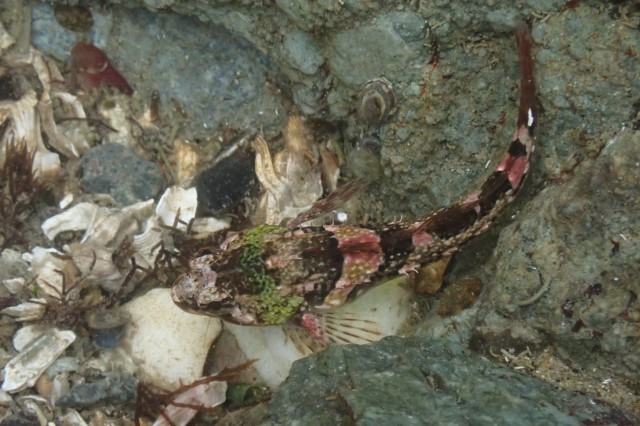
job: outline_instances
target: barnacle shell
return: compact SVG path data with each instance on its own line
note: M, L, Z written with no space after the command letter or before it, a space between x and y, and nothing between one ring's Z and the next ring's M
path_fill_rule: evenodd
M395 106L396 100L396 96L392 85L385 77L380 77L369 80L365 83L360 95L357 108L360 119L367 125L373 125L382 123L387 117Z
M285 148L272 157L266 142L263 138L258 137L253 146L256 151L255 166L255 172L265 191L261 198L253 218L253 223L280 224L306 210L321 197L323 191L321 171L318 166L319 154L316 146L311 139L300 117L290 117L284 130Z
M76 337L75 333L71 331L62 331L54 328L42 334L26 346L18 355L8 362L4 369L4 381L2 385L2 390L12 393L17 392L33 385L40 376L65 350L74 341Z

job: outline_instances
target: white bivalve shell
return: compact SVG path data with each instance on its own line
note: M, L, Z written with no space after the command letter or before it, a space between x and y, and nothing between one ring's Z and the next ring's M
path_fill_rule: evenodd
M74 332L68 330L62 331L54 328L45 332L30 342L18 355L8 362L4 369L4 381L2 385L2 390L11 393L17 392L32 386L41 375L66 349L75 340L76 336Z
M173 302L168 288L160 288L152 290L123 306L124 311L130 315L131 322L120 342L119 346L135 363L143 380L162 389L172 390L201 376L209 349L221 330L221 320L208 317L189 314L177 307Z

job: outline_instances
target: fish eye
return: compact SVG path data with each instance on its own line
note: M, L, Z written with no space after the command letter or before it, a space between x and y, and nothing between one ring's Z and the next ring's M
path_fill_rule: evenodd
M220 301L212 301L214 302L210 302L207 306L207 309L218 311L222 308L222 302Z
M227 313L234 308L233 297L225 297L221 299L213 301L207 304L207 310L214 311L218 313Z

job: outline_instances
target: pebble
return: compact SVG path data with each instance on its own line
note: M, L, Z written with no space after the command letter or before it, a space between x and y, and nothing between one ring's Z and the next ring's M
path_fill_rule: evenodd
M145 382L163 389L170 390L177 388L180 383L187 383L201 376L208 351L221 330L221 323L218 319L186 313L177 307L173 302L168 288L157 288L150 291L123 306L123 310L130 315L131 321L118 347L129 357L134 360L138 369L137 377Z
M134 151L122 145L109 143L97 146L85 154L82 158L82 166L83 174L81 181L84 190L89 193L99 194L110 194L117 202L127 205L140 201L151 199L159 193L163 186L163 178L159 166L138 156Z
M74 386L69 393L59 398L56 402L56 406L61 407L72 407L78 409L84 409L106 405L119 405L136 400L137 379L132 376L125 373L111 375L90 383L84 383Z

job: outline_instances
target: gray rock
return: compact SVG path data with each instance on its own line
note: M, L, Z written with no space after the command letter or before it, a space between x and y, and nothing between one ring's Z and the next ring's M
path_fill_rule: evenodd
M299 31L295 31L285 35L284 41L282 46L284 59L294 67L298 69L305 74L313 75L324 62L324 59L314 39L305 33Z
M264 425L328 424L384 425L463 424L484 425L505 424L536 425L624 424L636 424L640 419L605 402L580 394L557 390L551 385L504 366L493 363L455 342L420 338L403 339L392 337L368 346L335 346L324 352L294 363L290 376L272 398Z
M56 402L56 406L61 407L72 407L76 409L85 409L107 405L114 405L118 406L127 403L132 403L136 400L137 384L137 379L125 373L119 373L94 382L80 384L73 387L68 394L62 396Z
M596 159L585 161L574 170L572 178L567 182L551 186L542 192L518 217L518 223L508 227L502 232L494 259L486 266L487 288L479 316L482 333L489 336L502 332L506 326L500 319L507 319L509 330L521 326L530 345L548 340L577 366L599 371L599 375L637 381L637 373L640 368L640 353L637 349L638 318L637 297L640 293L639 269L640 247L631 240L640 227L638 214L640 195L640 132L628 130L621 131L610 140ZM523 301L540 292L541 298L523 306ZM538 276L538 270L543 281L541 286Z
M84 190L89 193L102 193L111 195L115 200L125 205L153 198L159 193L163 186L162 174L159 166L152 162L143 159L130 149L122 145L109 143L97 146L85 154L82 158L82 169L83 175L81 181Z
M385 76L390 79L404 69L410 66L412 62L420 57L420 53L423 49L422 44L427 28L426 21L416 14L404 12L393 12L378 17L370 23L335 34L331 39L328 60L330 66L334 74L348 85L357 86L374 77Z

